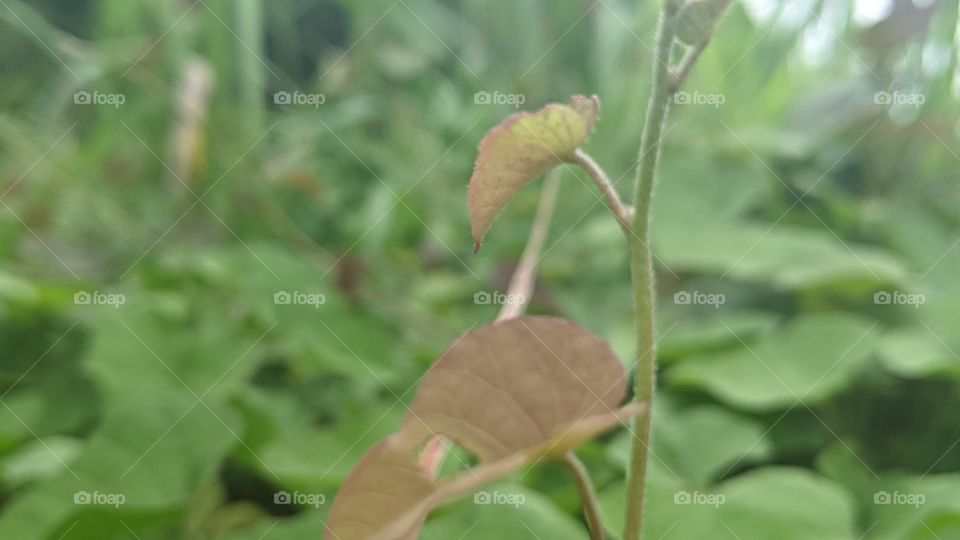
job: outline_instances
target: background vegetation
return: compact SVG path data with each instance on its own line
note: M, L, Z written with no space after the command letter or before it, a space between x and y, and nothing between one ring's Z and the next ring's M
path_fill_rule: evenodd
M370 444L396 428L421 374L455 336L494 317L499 306L474 301L502 290L526 239L539 189L527 189L502 216L480 255L473 257L465 197L477 141L515 107L478 96L521 96L527 110L580 93L601 96L601 122L588 147L627 194L633 182L658 2L626 0L239 0L125 1L1 0L0 38L0 539L296 539L317 537L338 485ZM736 4L687 84L689 101L674 106L655 210L662 361L647 538L960 539L960 279L960 146L957 2L754 1ZM531 312L568 316L609 340L625 361L633 348L628 271L623 241L589 180L571 168L565 172ZM574 488L560 467L543 465L496 489L525 498L517 507L460 502L435 513L424 538L586 538ZM627 442L622 431L580 450L598 483L611 531L620 530ZM275 104L276 91L322 97L323 104ZM325 301L314 305L274 302L284 292ZM722 504L703 504L705 494L723 495Z

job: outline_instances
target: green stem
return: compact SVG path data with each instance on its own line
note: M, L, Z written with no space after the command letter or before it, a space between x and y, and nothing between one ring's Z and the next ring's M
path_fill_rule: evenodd
M675 2L668 0L658 26L657 47L654 60L652 89L649 100L640 149L634 206L635 210L632 232L629 238L629 244L633 285L637 336L636 384L635 389L636 401L648 403L647 413L635 417L633 429L634 438L628 479L626 517L623 540L640 540L642 536L646 475L651 437L651 416L656 374L655 313L655 282L650 229L652 196L660 154L660 145L672 93L669 77L669 67L674 36Z
M591 535L591 540L605 540L605 530L602 521L599 503L588 472L583 464L572 451L564 454L563 463L573 477L577 485L580 496L585 518Z
M581 149L577 149L574 154L574 158L572 162L577 164L587 172L604 197L606 203L623 230L628 233L632 227L632 208L624 205L609 178L603 169L591 156Z

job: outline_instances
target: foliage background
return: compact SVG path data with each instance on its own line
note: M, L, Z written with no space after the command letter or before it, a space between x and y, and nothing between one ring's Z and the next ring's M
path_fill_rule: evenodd
M474 303L475 293L502 291L526 239L539 189L529 188L501 216L480 255L473 257L464 195L478 141L515 107L476 103L475 92L523 95L525 110L578 93L600 95L602 120L588 148L629 195L647 88L657 2L625 0L276 0L126 1L1 0L0 190L0 539L285 539L317 537L338 486L365 450L396 427L419 377L455 335L495 317L497 306ZM662 363L649 508L648 538L960 539L960 355L960 195L956 2L893 2L806 1L737 3L687 84L692 102L673 107L655 212ZM624 360L633 357L628 275L623 241L587 178L567 168L531 311L568 316L608 339ZM495 490L527 496L519 508L457 503L435 513L424 538L586 538L572 484L558 466L531 469ZM620 529L626 438L621 431L580 450L597 481L611 531ZM208 105L186 110L182 100L203 96L183 86L188 73L205 73L213 83ZM318 106L274 104L278 90L324 95ZM76 104L77 91L125 96L120 107ZM280 291L325 295L321 306L275 304ZM280 490L327 497L318 507L275 503ZM74 503L83 493L124 496L122 506ZM75 294L124 295L122 306L75 302ZM684 304L678 294L724 295L721 305ZM700 494L724 494L723 505L682 504ZM877 103L877 91L901 103ZM901 102L922 95L922 106Z

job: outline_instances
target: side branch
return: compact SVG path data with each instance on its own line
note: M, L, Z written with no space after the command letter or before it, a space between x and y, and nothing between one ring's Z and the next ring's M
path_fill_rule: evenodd
M583 464L573 452L568 452L563 459L563 463L571 474L576 482L585 516L592 540L605 540L605 530L602 521L599 502L588 472Z
M526 247L511 278L508 290L508 295L519 300L518 302L509 302L504 305L495 320L499 321L522 316L533 293L537 267L546 238L559 191L559 170L555 169L548 174L543 186L537 212Z
M602 168L596 161L583 150L578 148L574 154L574 162L586 171L600 191L608 207L614 215L623 230L628 233L631 229L633 217L633 209L622 202L615 188Z

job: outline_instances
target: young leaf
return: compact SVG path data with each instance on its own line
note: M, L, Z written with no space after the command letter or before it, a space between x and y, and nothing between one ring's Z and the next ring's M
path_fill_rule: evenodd
M717 24L733 0L690 0L683 6L678 15L676 34L678 40L687 45L696 46L706 43L712 35Z
M597 97L572 96L570 105L551 103L534 113L522 112L513 115L487 133L481 143L468 190L468 200L476 252L495 218L515 194L528 184L558 164L573 160L574 153L590 136L599 115L600 103Z
M602 339L566 320L546 317L521 317L474 329L455 341L428 372L400 431L371 450L346 481L332 509L327 523L328 539L345 540L380 538L387 540L414 538L428 512L443 502L468 494L481 486L500 479L523 466L562 455L588 439L643 411L645 405L636 403L617 409L626 392L626 375L620 362ZM435 480L417 461L415 450L434 434L443 434L478 456L482 464L452 477Z

